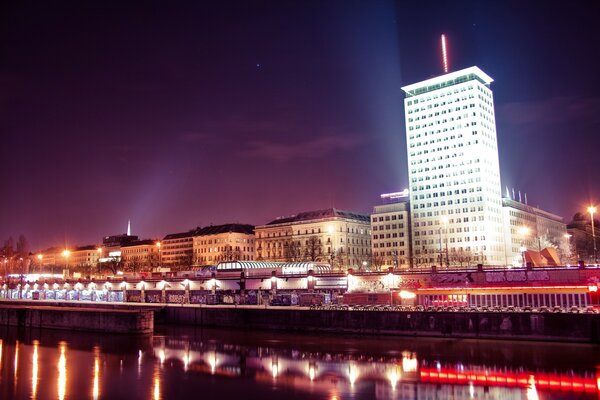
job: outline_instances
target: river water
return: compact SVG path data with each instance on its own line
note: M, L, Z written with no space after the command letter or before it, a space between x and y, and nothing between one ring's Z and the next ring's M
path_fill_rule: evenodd
M190 328L159 328L153 336L135 337L104 335L54 330L17 329L2 327L0 331L0 399L7 399L194 399L330 399L598 399L600 374L597 370L600 353L600 346L571 344L334 335L315 335Z

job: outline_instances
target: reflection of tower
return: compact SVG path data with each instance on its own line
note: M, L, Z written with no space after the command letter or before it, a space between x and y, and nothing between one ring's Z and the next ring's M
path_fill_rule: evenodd
M127 231L127 236L131 236L131 224L130 220L128 220Z

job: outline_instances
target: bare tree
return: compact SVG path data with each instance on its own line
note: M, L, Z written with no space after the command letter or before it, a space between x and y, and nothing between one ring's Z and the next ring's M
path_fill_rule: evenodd
M302 260L302 247L300 241L292 240L284 244L284 254L286 261L291 262L296 262Z
M304 252L304 260L309 261L316 261L322 254L322 247L321 240L316 236L311 236L305 241Z
M450 252L449 259L450 263L452 263L461 267L470 265L474 259L473 253L469 250L462 249L458 249L458 250Z
M117 275L118 271L123 269L124 265L124 263L121 257L119 256L112 256L109 262L101 263L99 268L101 272L104 270L109 270L112 274L113 275Z
M29 247L28 242L26 238L23 234L21 234L18 239L16 246L16 253L19 257L23 257L24 258L28 256L29 251Z
M384 266L384 258L380 256L372 256L371 261L372 269L376 271L380 271L382 266L383 264Z

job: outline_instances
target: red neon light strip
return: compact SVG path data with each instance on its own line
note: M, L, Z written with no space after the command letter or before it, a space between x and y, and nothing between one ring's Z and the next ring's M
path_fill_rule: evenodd
M443 369L439 370L431 368L422 368L420 371L420 380L425 381L443 383L458 384L470 382L481 385L497 386L520 387L525 388L529 386L530 382L530 377L535 375L532 373L519 373L521 374L496 372L489 373L473 372L465 372L452 369ZM566 391L577 391L596 392L600 391L600 379L588 378L556 374L539 374L533 378L537 387L541 389L548 389Z

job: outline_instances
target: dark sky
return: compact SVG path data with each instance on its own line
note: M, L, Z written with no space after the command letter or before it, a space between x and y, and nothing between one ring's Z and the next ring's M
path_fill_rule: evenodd
M381 193L408 187L402 86L440 74L439 34L448 34L451 70L477 65L493 78L502 183L527 193L530 203L569 218L591 200L600 200L598 153L600 141L600 52L599 13L590 2L488 1L266 1L212 2L157 1L3 2L0 9L0 240L24 233L34 249L52 245L98 243L102 236L123 232L130 217L134 234L153 238L203 225L236 222L262 224L274 218L306 210L332 207L369 212Z

